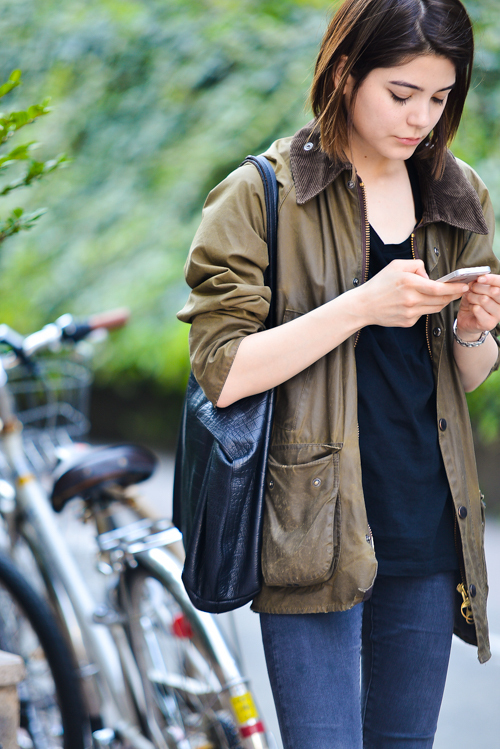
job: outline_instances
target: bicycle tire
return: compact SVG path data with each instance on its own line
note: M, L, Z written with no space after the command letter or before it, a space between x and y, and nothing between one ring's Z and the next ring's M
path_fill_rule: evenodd
M155 746L170 749L184 749L190 747L204 749L242 749L238 730L229 711L220 699L223 687L212 665L196 642L201 639L187 627L182 607L160 578L140 567L128 571L124 579L126 590L122 589L121 604L126 613L131 645L142 679L149 715L145 728ZM193 687L202 690L205 685L207 694L193 694Z
M59 630L55 619L47 603L31 586L8 557L0 552L0 649L20 655L25 663L26 677L18 687L21 706L21 727L28 735L35 749L39 746L52 749L86 749L87 723L77 674L68 648Z

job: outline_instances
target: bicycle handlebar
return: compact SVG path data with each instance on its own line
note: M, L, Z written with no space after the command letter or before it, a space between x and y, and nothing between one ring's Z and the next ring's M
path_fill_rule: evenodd
M128 321L130 317L130 310L127 308L118 308L101 313L92 315L89 319L88 322L92 330L100 328L111 329L115 329L123 327Z
M71 315L64 315L56 321L62 333L62 339L71 341L75 343L83 339L93 331L99 329L107 329L105 330L117 329L124 326L127 322L130 316L130 311L126 308L119 308L90 316L86 321L77 323Z
M76 322L71 314L66 314L60 317L53 323L48 324L38 331L29 335L25 338L4 324L0 325L0 342L8 346L16 355L20 359L26 363L37 352L55 345L62 341L69 341L76 343L86 337L93 331L99 329L116 329L125 325L131 315L127 308L121 308L90 316L86 321Z

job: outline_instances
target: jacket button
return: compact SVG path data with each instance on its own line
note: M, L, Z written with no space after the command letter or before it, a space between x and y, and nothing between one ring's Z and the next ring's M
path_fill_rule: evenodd
M348 188L353 189L355 186L355 182L353 180L349 180L347 183Z
M274 480L270 480L268 483L269 488L271 488L271 490L274 486Z
M304 146L304 150L307 151L309 151L313 149L314 148L314 144L311 142L307 142Z
M474 584L471 584L469 587L469 592L471 597L474 598L476 595L476 588Z
M444 432L447 428L447 422L444 418L440 418L442 419L439 419L439 429Z
M320 478L316 478L312 480L312 482L313 486L318 487L320 486L322 482Z
M458 515L460 519L465 519L467 516L468 512L466 507L464 506L460 506L458 509Z
M356 277L352 280L353 286L357 287L359 284L360 283L358 278Z
M434 252L437 258L438 257L439 257L440 252L438 248L436 247L434 247Z
M437 327L433 329L433 335L436 337L440 337L442 333L442 329L439 327Z

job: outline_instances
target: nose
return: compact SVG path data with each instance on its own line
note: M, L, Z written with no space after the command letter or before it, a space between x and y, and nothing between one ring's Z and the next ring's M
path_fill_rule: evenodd
M410 126L424 130L432 124L430 106L429 102L415 102L415 104L408 113L407 121Z

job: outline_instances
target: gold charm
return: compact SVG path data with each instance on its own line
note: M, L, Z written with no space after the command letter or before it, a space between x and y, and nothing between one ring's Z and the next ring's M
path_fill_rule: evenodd
M473 624L474 620L472 610L470 599L465 586L464 583L460 583L457 587L457 590L461 595L463 599L463 603L461 605L461 612L465 619L468 624Z

